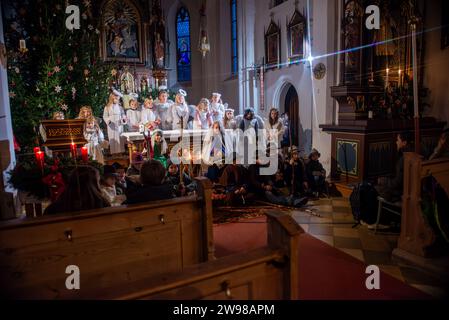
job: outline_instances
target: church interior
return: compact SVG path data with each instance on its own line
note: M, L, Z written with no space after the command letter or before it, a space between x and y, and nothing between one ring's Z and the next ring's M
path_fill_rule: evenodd
M1 0L0 9L0 261L1 297L8 299L283 300L440 300L449 298L449 91L449 1L441 0L59 0Z

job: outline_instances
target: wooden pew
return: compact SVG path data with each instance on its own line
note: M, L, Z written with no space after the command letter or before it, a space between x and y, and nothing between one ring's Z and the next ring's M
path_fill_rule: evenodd
M193 266L187 267L180 273L169 273L157 278L151 276L133 281L126 284L118 283L110 287L101 287L89 292L83 290L67 292L63 298L72 299L118 299L193 300L201 299L212 300L224 300L228 299L243 300L265 300L298 299L298 239L300 234L304 232L291 216L281 212L268 212L268 243L266 247L239 254L233 255Z
M69 275L65 273L68 265L78 265L81 276L81 286L87 290L117 282L124 283L138 279L145 275L158 275L169 272L179 272L187 266L207 261L214 258L212 223L211 184L207 179L198 178L199 188L198 196L186 197L151 203L103 209L99 210L40 217L35 219L0 222L0 295L6 295L10 297L49 299L58 298L66 289L65 281Z
M432 255L432 247L436 239L435 233L426 222L423 217L421 210L421 193L422 179L431 174L435 178L445 191L449 195L449 158L443 158L430 161L425 161L422 156L414 153L405 153L404 158L404 189L402 209L401 233L398 243L398 249L396 249L394 254L399 256L404 255L404 251L416 256L427 257Z

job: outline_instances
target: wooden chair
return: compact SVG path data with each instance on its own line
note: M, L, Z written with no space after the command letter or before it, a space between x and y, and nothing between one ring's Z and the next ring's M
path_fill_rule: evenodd
M386 211L387 212L391 213L398 216L401 216L402 208L402 204L401 202L397 202L393 203L386 200L382 197L378 196L377 198L378 202L378 208L377 217L374 229L376 231L373 233L377 234L378 228L382 213Z
M398 247L394 253L398 256L412 255L423 257L428 257L434 254L434 245L436 241L436 236L435 232L428 224L424 218L421 209L421 187L422 179L430 175L435 178L448 195L449 193L449 158L441 158L429 161L424 160L422 156L414 153L404 153L404 188L402 208L401 231L398 243Z

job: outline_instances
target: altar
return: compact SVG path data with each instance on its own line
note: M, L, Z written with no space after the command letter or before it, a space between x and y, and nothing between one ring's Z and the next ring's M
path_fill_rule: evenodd
M184 140L183 143L189 149L192 154L194 153L198 156L200 156L202 145L203 140L209 130L181 130L164 130L163 133L163 138L166 140L169 154L173 148L182 141L182 135ZM134 152L142 152L144 148L145 137L143 133L137 132L125 132L120 135L125 139L128 146L129 160L131 164Z

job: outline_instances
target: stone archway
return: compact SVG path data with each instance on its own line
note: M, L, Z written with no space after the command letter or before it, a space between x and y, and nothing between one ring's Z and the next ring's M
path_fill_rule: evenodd
M279 109L281 114L288 113L290 121L290 127L291 131L290 135L292 140L292 144L299 147L299 134L301 126L300 122L299 107L299 97L297 92L294 86L290 83L285 83L282 87L280 91L279 100Z

